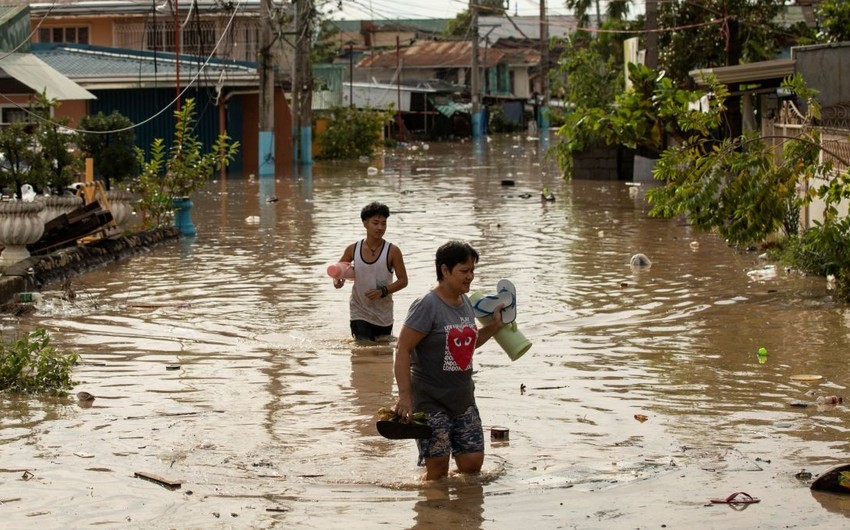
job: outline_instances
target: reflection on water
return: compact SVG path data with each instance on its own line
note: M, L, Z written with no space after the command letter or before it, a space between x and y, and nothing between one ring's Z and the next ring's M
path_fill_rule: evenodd
M431 529L460 528L480 528L484 520L484 487L479 483L454 485L445 480L440 482L428 484L422 487L419 494L422 500L417 501L414 508L415 514L415 525L411 527L418 530Z
M618 518L632 527L649 522L628 506L628 484L653 484L642 494L681 501L667 508L674 523L685 491L713 484L727 494L747 484L762 498L785 499L814 526L842 519L847 510L799 496L799 482L784 479L805 468L815 472L848 455L847 407L817 408L817 397L847 392L848 310L831 302L824 281L780 269L774 278L746 274L765 265L755 253L735 253L713 234L698 234L680 220L647 219L646 187L616 182L564 181L537 139L496 137L480 142L405 146L371 162L322 163L290 176L213 182L194 198L198 235L74 279L75 299L48 290L36 314L2 322L6 333L45 325L58 349L77 351L85 362L75 373L78 389L97 396L89 409L78 408L74 400L4 399L0 404L0 500L13 511L12 525L37 524L45 528L132 523L147 527L236 525L347 528L384 524L397 527L555 527L559 517L593 517L603 528L612 499L621 498ZM382 440L374 430L375 411L394 402L391 348L356 345L349 336L347 289L335 290L323 270L362 234L358 211L374 199L391 205L387 238L403 250L411 284L395 295L396 333L410 303L434 284L433 257L437 247L450 237L469 240L482 255L473 288L487 291L507 277L517 286L519 328L535 345L515 363L490 342L477 354L476 392L486 429L495 424L511 429L509 444L488 444L483 480L452 480L423 487L413 442ZM133 477L137 470L185 481L175 493ZM708 473L705 460L724 461L734 451L746 465ZM629 267L629 258L643 252L653 261L649 270ZM689 506L678 519L687 527L700 519ZM822 374L817 382L794 381L794 374ZM761 346L769 351L765 364L755 354ZM588 497L616 489L620 497ZM544 185L556 200L540 200ZM24 484L23 469L34 475Z

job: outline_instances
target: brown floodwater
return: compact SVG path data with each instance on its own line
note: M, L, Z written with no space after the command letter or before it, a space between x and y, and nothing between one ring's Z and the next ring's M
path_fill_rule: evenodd
M2 318L3 335L46 326L57 349L81 354L72 398L58 399L1 397L0 406L0 513L4 528L521 528L840 528L848 525L850 495L811 493L809 476L850 460L847 405L819 405L818 397L849 395L850 310L832 300L824 279L790 272L752 252L735 252L716 235L697 233L682 220L649 219L645 188L614 181L563 181L553 161L545 156L546 141L520 136L493 137L486 142L405 146L369 162L319 163L299 176L215 181L194 197L197 235L73 279L73 297L53 286L30 316ZM395 295L396 333L411 302L434 285L433 255L446 239L468 239L481 254L473 287L488 293L505 277L518 287L518 328L534 343L529 353L513 363L493 340L476 354L476 391L485 427L509 428L509 441L488 442L482 475L422 484L413 442L383 440L374 429L377 408L394 404L391 345L357 346L348 335L348 289L335 290L324 269L363 233L358 211L374 199L391 207L386 238L403 249L410 286ZM742 490L762 500L757 504L732 506L707 502ZM135 476L141 472L183 483L175 490ZM635 252L649 256L651 268L633 270L628 262ZM93 403L77 403L78 390L95 395ZM794 375L820 375L817 381L797 381ZM541 201L544 185L556 200Z

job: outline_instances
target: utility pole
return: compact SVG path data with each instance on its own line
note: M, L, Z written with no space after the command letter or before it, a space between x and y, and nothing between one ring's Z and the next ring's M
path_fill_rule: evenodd
M539 131L543 131L549 128L548 119L548 110L547 108L550 96L550 88L548 76L549 68L549 43L548 20L545 0L540 0L540 22L541 56L540 68L541 82L541 101L539 102L537 119Z
M653 70L657 69L658 63L658 35L657 31L658 25L658 9L657 0L646 0L646 11L645 28L646 32L645 39L645 65Z
M260 46L258 54L258 70L260 82L259 91L259 111L258 176L270 176L275 174L274 103L274 56L272 49L275 39L272 19L274 6L272 0L261 0L260 31Z
M313 163L312 156L312 93L313 89L312 68L310 49L314 8L313 0L296 0L296 22L295 77L292 90L293 106L293 122L296 129L293 136L297 139L297 158L301 165L308 165Z
M176 110L179 112L181 108L180 97L181 90L180 79L180 64L181 42L181 29L179 19L179 4L178 0L174 0L172 5L174 12L174 29L175 65L175 71L176 75L175 79L176 93Z
M482 137L483 129L482 118L480 110L480 89L478 48L478 13L476 0L470 0L469 4L469 8L472 18L472 39L470 93L471 91L471 114L472 136L474 138Z
M348 47L349 61L349 106L353 108L354 107L353 96L353 69L354 65L353 56L353 41L349 41Z

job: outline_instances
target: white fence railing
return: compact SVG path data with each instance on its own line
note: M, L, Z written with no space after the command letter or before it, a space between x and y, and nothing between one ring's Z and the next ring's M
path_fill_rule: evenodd
M216 58L243 61L256 61L260 40L259 21L255 19L237 19L228 31L227 26L228 19L221 17L189 24L181 29L180 36L180 53L205 57L212 55ZM137 50L154 50L174 53L177 48L175 44L176 36L174 22L165 19L152 22L133 21L117 22L113 27L113 42L115 47ZM219 45L219 40L224 33L225 35Z

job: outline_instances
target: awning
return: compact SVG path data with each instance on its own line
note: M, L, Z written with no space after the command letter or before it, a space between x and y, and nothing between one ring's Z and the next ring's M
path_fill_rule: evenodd
M48 98L60 100L84 100L97 99L94 95L70 79L66 77L32 54L18 53L14 53L4 56L0 55L0 78L7 77L14 79L39 93L46 89Z
M776 59L767 61L762 61L731 66L698 69L690 71L689 75L701 86L705 86L709 76L713 76L720 83L728 85L734 84L763 82L769 80L781 80L795 72L795 59Z

